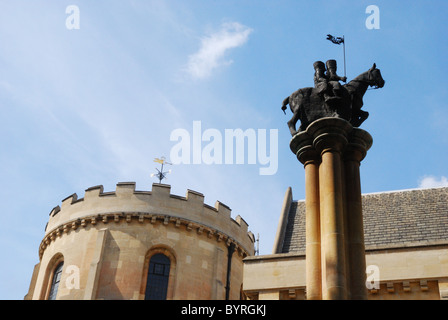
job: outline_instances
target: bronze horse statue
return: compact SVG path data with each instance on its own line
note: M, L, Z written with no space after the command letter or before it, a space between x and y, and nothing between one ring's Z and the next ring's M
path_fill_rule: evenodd
M342 86L340 97L331 103L326 103L324 97L318 93L316 88L308 87L297 90L284 100L282 106L284 112L288 103L293 114L292 118L287 122L292 136L299 132L306 130L309 124L318 119L325 117L335 117L342 118L348 121L355 127L359 127L368 117L368 112L361 110L363 103L363 97L369 86L377 88L382 88L385 83L382 77L380 70L376 68L376 63L373 67L358 76L346 84ZM296 130L296 123L300 118L301 124L298 130Z

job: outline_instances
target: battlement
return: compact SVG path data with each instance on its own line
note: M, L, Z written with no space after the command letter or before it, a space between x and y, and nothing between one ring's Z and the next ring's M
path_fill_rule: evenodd
M201 234L205 230L210 235L217 236L219 240L234 242L244 249L248 254L253 254L254 235L248 229L248 223L238 215L235 219L231 218L231 209L223 203L216 201L214 206L204 204L204 194L191 190L187 190L185 197L171 194L171 186L163 184L152 184L152 191L137 191L135 182L122 182L117 184L115 192L105 192L102 185L91 187L85 190L84 198L79 198L75 193L63 199L61 204L51 210L49 220L45 232L45 238L50 239L53 234L60 234L65 231L90 223L114 221L118 222L122 220L129 223L134 219L141 223L147 221L151 223L161 222L166 225L173 222L177 228L183 224L187 230L197 229Z

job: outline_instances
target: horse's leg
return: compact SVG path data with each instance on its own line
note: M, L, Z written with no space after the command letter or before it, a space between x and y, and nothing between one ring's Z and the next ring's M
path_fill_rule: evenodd
M366 112L361 110L363 103L362 97L357 96L359 95L354 95L352 99L352 114L350 123L355 127L359 127L361 124L365 119L363 119L364 115L362 114ZM367 115L368 117L368 112Z
M369 114L368 112L361 110L359 110L359 123L358 127L359 126L368 118Z
M292 118L287 123L290 130L292 136L294 136L297 132L296 128L296 124L299 119L299 115L298 108L295 110L294 110Z
M360 123L359 115L357 114L352 114L352 118L351 118L350 122L353 127L359 127Z

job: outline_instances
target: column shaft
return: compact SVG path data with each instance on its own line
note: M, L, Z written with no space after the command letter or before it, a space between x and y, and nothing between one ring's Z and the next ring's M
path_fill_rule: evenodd
M306 216L306 292L308 300L322 300L322 290L321 285L322 281L321 272L321 254L320 215L319 192L319 164L317 160L312 160L305 163L305 194Z
M344 226L342 180L343 178L341 174L342 166L341 156L339 152L335 150L327 149L322 152L322 162L320 166L320 174L319 178L320 186L321 205L322 251L323 285L323 299L330 300L336 300L347 299L346 270L345 244L344 233Z
M367 300L366 275L366 269L365 250L361 187L360 176L360 163L365 156L367 151L372 146L372 138L368 133L360 129L355 128L350 135L349 142L344 154L344 166L346 186L346 208L348 232L347 234L348 238L349 265L350 271L350 291L352 300Z
M365 283L366 279L366 266L365 255L364 234L361 193L359 171L359 163L355 161L351 161L347 160L345 163L346 182L347 194L347 215L348 235L349 251L350 287L351 299L358 300L362 300L367 299L367 291Z

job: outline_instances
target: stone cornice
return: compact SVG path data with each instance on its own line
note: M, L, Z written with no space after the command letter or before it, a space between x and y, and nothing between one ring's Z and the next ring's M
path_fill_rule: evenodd
M41 259L45 250L51 242L79 228L85 228L89 226L95 226L98 224L106 225L116 223L137 223L141 224L145 223L158 224L164 226L172 225L177 228L184 228L189 232L197 232L198 234L206 236L210 239L214 238L218 242L225 242L228 247L233 243L238 254L244 258L248 256L253 255L242 244L227 234L222 232L211 226L205 225L180 217L161 214L150 214L142 212L109 212L107 213L89 215L72 220L62 224L48 231L42 241L39 247L39 258ZM253 235L249 232L248 236L253 243Z

